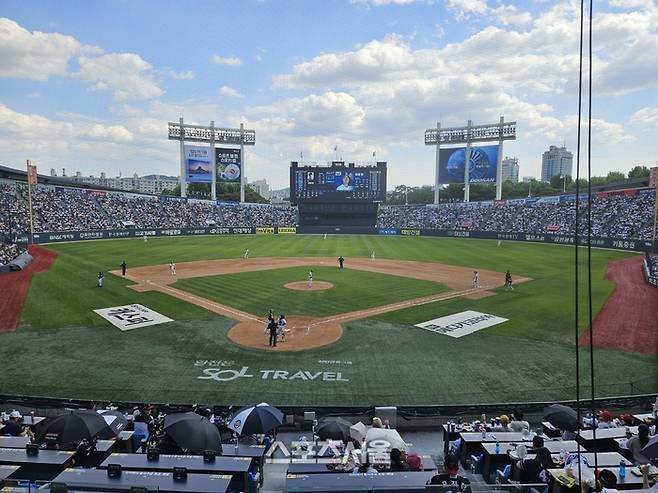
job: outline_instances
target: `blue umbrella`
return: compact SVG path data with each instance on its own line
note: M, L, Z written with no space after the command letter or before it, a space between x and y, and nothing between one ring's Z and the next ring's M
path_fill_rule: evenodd
M264 402L252 406L248 406L238 410L227 427L233 432L240 436L265 433L282 424L284 415L280 410Z

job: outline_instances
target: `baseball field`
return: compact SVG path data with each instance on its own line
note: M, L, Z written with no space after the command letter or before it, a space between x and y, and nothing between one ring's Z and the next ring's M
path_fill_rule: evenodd
M397 238L370 236L256 235L248 236L161 238L78 242L46 246L57 255L52 267L33 274L15 330L0 332L0 351L4 375L0 382L0 393L104 400L230 404L266 401L275 405L426 405L559 400L575 397L574 248L550 245L449 238ZM595 393L604 396L658 392L658 365L655 351L638 344L615 344L616 332L605 333L606 344L594 349ZM616 283L605 276L609 266L634 261L637 255L597 249L592 251L592 311L595 318L615 291ZM414 327L420 323L469 310L502 318L506 321L458 338ZM119 330L92 310L140 304L174 321L126 331ZM289 332L276 349L270 348L264 322L269 309L287 315ZM581 282L579 339L588 341L585 249L581 249L579 272ZM583 391L589 393L589 357L581 344ZM634 341L635 322L616 328L621 339ZM515 280L514 291L503 289L504 274L509 268ZM480 273L480 288L472 289L472 271ZM104 287L96 287L97 272L104 272ZM125 278L118 267L124 259L128 266ZM338 269L337 257L345 257L345 269ZM308 271L313 269L313 286L307 287ZM169 271L171 261L176 262L176 276Z

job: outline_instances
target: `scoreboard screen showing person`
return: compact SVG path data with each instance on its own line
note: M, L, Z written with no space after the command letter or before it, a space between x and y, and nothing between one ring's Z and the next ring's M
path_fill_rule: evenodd
M308 202L384 202L386 192L386 162L378 162L376 166L355 166L351 164L346 165L341 162L335 162L330 166L298 166L296 162L291 162L290 179L291 203Z

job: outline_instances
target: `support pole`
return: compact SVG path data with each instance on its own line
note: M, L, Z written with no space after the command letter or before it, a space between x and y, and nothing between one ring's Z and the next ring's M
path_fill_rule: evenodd
M29 229L30 233L29 242L31 245L33 242L33 218L32 195L31 191L32 189L32 182L30 169L31 165L30 160L27 160L27 168L28 174L27 172L28 184L28 207Z
M185 167L185 157L184 140L185 136L184 125L184 120L181 116L179 120L180 126L180 177L181 197L187 197L187 193L186 178L187 175Z
M658 223L658 185L655 189L656 194L654 196L654 201L655 203L653 207L653 248L651 249L652 253L656 253L656 223Z
M470 200L470 185L469 180L470 168L471 140L471 131L472 121L468 119L467 131L467 135L466 139L467 143L465 152L464 171L464 202L468 203Z
M440 180L439 176L440 168L440 122L437 122L437 141L436 146L435 169L435 183L434 200L434 204L439 204L439 198Z
M244 144L244 125L242 122L240 125L240 153L241 163L240 186L240 203L245 203L245 167Z
M216 201L216 170L215 147L215 136L214 121L211 121L210 124L211 132L211 136L210 147L212 172L211 191L211 199Z
M499 126L499 146L497 156L496 181L496 200L502 200L502 167L503 145L503 132L504 118L505 117L501 116Z

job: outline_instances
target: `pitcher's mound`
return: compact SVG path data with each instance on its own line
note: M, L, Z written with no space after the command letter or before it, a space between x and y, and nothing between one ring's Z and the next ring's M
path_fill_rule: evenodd
M312 285L310 288L307 281L298 281L296 282L291 282L284 285L285 288L294 290L305 291L317 291L330 289L334 287L333 283L322 281L313 281Z
M228 333L229 339L240 345L252 348L279 351L297 351L315 348L330 344L340 339L343 332L341 325L337 322L310 317L292 315L287 317L287 329L285 341L278 341L276 347L269 347L269 333L265 329L266 325L265 321L255 321L241 322L233 326Z

